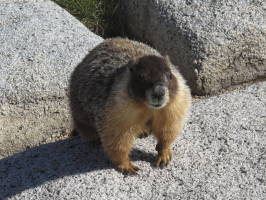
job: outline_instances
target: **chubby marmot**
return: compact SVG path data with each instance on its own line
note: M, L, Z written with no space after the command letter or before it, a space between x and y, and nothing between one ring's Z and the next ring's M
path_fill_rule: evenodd
M91 141L100 139L104 150L114 165L121 171L130 173L134 173L138 170L137 166L133 165L129 158L129 154L132 148L134 139L144 132L149 132L157 138L158 142L156 148L158 155L156 163L157 166L166 166L169 162L171 158L171 145L181 131L191 104L191 96L190 91L183 78L176 68L170 61L168 57L163 57L154 49L145 44L127 39L116 38L114 39L107 39L94 48L76 68L72 75L70 85L70 103L75 130L84 138Z

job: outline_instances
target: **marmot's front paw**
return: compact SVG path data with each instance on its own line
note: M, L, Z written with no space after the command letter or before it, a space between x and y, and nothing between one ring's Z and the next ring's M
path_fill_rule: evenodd
M132 175L136 174L139 169L138 167L134 165L130 162L122 164L121 164L117 166L117 169L124 174Z
M166 166L170 163L172 157L171 152L170 150L166 150L168 151L164 151L158 154L157 159L155 165L156 167L160 167L162 168Z

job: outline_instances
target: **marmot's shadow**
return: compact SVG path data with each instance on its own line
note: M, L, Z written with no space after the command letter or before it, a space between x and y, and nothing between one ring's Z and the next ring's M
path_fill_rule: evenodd
M0 160L0 199L4 199L10 197L27 189L36 187L48 181L56 179L65 176L83 173L110 168L114 168L103 151L100 145L91 144L82 142L78 136L61 141L48 144L44 144L16 154ZM132 160L139 160L152 161L153 155L139 150L133 150L132 155Z

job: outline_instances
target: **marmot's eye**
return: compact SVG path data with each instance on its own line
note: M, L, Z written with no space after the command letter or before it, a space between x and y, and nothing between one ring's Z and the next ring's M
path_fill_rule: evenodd
M143 74L136 74L136 77L139 79L143 80L144 78Z
M138 77L138 79L143 81L144 80L144 76L139 74Z

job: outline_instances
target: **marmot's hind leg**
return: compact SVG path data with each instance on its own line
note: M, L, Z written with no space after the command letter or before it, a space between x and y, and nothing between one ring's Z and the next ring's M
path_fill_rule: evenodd
M74 120L74 129L72 134L73 136L79 134L83 140L85 140L91 142L96 142L100 141L99 135L98 134L94 126L90 125L89 125L86 123L78 120Z

